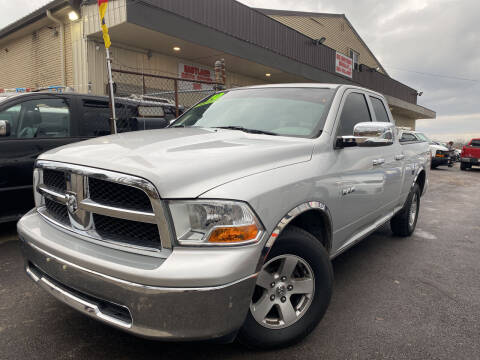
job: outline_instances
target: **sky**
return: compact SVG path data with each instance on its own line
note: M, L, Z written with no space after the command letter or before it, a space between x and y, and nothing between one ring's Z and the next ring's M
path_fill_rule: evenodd
M417 120L417 130L423 131L433 138L445 140L480 136L480 26L478 18L480 13L480 0L306 0L239 0L244 4L255 7L289 10L336 13L345 14L349 20L387 71L391 77L424 93L418 100L419 104L437 112L437 119ZM47 3L49 0L0 0L0 28L1 28Z

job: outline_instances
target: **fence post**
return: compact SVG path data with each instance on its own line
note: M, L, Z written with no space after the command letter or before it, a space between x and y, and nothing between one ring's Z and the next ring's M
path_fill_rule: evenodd
M176 114L176 118L180 117L179 116L179 112L178 95L178 80L175 79L174 82L174 90L175 100Z

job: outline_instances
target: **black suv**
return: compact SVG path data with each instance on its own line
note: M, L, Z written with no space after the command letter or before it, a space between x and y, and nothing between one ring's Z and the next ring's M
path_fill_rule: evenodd
M7 96L0 93L0 223L16 220L33 207L32 176L34 162L38 155L50 149L70 143L110 134L109 120L110 116L109 102L107 97L72 93L43 93L39 92ZM176 107L172 104L164 102L145 101L141 99L116 98L117 130L121 132L161 128L167 126L176 116Z

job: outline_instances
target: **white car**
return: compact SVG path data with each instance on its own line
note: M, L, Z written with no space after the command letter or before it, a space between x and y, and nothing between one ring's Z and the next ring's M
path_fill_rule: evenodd
M444 146L439 143L434 141L430 139L423 133L410 130L403 130L400 141L403 142L428 142L431 155L431 169L435 168L441 165L450 165L450 152L447 147Z

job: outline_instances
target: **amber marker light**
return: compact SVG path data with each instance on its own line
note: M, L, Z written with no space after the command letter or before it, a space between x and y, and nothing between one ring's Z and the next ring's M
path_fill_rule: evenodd
M259 232L258 225L252 224L250 225L239 226L231 227L220 227L213 230L210 235L208 242L211 243L236 243L250 241L256 239Z

